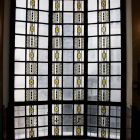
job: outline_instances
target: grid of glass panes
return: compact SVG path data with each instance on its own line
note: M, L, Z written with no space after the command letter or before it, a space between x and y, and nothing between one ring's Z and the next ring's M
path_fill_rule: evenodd
M48 136L48 105L45 103L48 99L48 8L49 0L16 0L15 23L15 51L14 62L15 60L14 67L15 71L14 72L15 75L14 80L14 100L15 104L14 109L14 121L15 135L15 139L22 139L38 137L43 136ZM43 105L39 104L40 100L42 102L44 101ZM38 102L38 104L38 105L35 103Z
M88 101L101 103L98 105L88 105L88 129L87 136L106 138L120 139L120 114L121 106L110 106L111 103L116 102L119 104L121 101L121 37L120 6L120 0L88 0ZM106 105L102 104L103 101Z
M83 113L84 105L80 104L80 100L84 100L84 43L84 12L83 14L84 8L84 1L70 0L53 0L53 23L52 27L53 31L52 36L52 49L53 47L52 56L52 89L52 100L59 101L67 101L67 104L52 104L52 135L59 136L73 136L71 135L79 136L83 135L83 131L84 119ZM79 101L79 104L74 104L74 100Z

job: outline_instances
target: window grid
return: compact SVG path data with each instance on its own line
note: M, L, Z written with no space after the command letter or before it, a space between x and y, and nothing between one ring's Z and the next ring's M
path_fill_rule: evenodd
M15 47L15 55L21 53L25 53L25 58L18 56L20 60L14 60L15 68L15 81L19 81L18 76L22 81L22 78L25 78L25 82L20 86L14 88L14 96L18 97L18 91L20 91L21 96L25 97L20 100L14 101L15 111L18 107L24 109L24 115L13 117L16 119L20 118L20 119L25 121L23 127L19 120L17 122L20 124L15 124L15 133L17 136L24 133L26 138L41 137L45 136L50 137L64 136L64 127L63 123L65 116L63 115L53 115L52 109L54 104L62 105L62 113L63 111L63 106L72 104L73 110L72 133L70 136L103 138L120 139L120 126L117 124L121 125L120 120L121 116L115 116L111 115L112 108L116 108L117 113L117 107L122 107L121 100L115 101L112 95L120 91L118 90L122 91L120 85L114 86L110 83L117 77L121 77L121 72L117 73L113 71L116 63L119 66L123 61L119 58L112 58L112 54L116 51L121 50L121 45L117 47L112 45L113 37L121 37L121 32L113 33L117 31L112 31L112 27L114 23L120 23L121 19L116 21L111 21L111 12L113 11L120 10L120 8L111 7L110 1L114 0L108 0L108 9L104 9L90 10L87 8L88 2L81 0L73 0L73 11L63 11L59 11L60 15L62 12L62 23L56 23L54 24L51 20L54 13L58 13L52 10L54 5L54 1L59 1L62 2L62 9L64 10L64 0L55 0L48 5L51 8L47 10L40 10L40 4L42 0L31 0L31 2L38 2L38 4L30 3L31 5L36 7L29 8L28 6L30 0L25 0L27 3L25 8L17 6L18 10L26 10L26 17L25 22L24 21L22 16L20 20L16 19L16 28L19 23L25 23L25 34L23 30L22 33L16 32ZM64 74L64 64L70 65L71 63L76 64L74 63L80 64L81 62L75 61L75 52L84 52L84 61L82 62L84 66L84 74L80 74L84 79L84 86L79 89L83 89L87 94L91 90L97 90L100 95L101 90L105 92L109 91L109 99L101 100L99 96L97 96L97 100L87 100L89 99L88 95L84 93L84 99L79 100L75 100L74 92L78 89L74 84L75 77L79 77L79 75L75 75L75 71L73 66L73 74ZM39 93L46 91L53 91L56 87L51 87L53 80L53 76L62 76L62 87L57 87L58 91L62 90L62 94L60 100L54 100L53 97L49 96L43 101L39 100ZM80 27L81 23L74 23L75 14L79 14L79 11L75 11L75 3L79 2L83 2L84 6L83 11L80 11L85 16L83 25L84 29L84 33L83 37L76 35L75 31L76 27ZM59 52L62 50L62 59L60 63L62 63L62 74L53 75L53 63L59 63L58 61L54 61L50 59L53 58L53 51ZM59 36L62 40L62 49L54 49L53 46L53 38L59 37L55 35L53 33L53 25L63 26L62 29L62 36ZM76 126L74 120L74 116L81 117L75 114L75 106L83 106L84 113L83 118L83 123ZM62 130L58 135L53 135L53 119L61 116L61 123L60 127ZM109 22L100 22L98 18L99 12L109 12ZM85 48L75 49L75 38L83 38ZM109 48L98 48L100 43L99 40L105 38L109 37ZM73 38L73 48L64 49L64 38ZM98 47L96 48L88 48L88 43L90 37L97 38ZM89 23L87 15L92 12L97 12L97 22L93 23ZM48 87L39 87L39 78L43 78L47 76L49 78ZM72 100L65 100L63 93L68 89L73 89L73 95ZM93 77L97 77L98 81L97 87L89 87L88 77ZM65 77L68 78L69 76L73 76L73 81L72 83L73 87L65 87L63 82ZM97 35L89 35L87 28L91 25L97 25ZM45 48L40 48L40 38L44 38L48 38L49 46L51 47ZM89 56L85 55L90 51L97 52L98 56L96 61L89 60ZM31 12L32 8L33 8L34 13L38 13L37 19L34 18L34 21L29 21L27 11ZM48 23L43 23L40 18L40 12L49 13ZM73 55L73 61L68 60L64 62L64 52L70 52L72 49ZM73 14L73 23L64 23L65 14ZM47 64L49 68L44 74L40 74L39 69L39 65ZM87 67L89 68L89 65L93 66L98 65L97 73L89 74ZM99 30L102 26L109 26L109 31L107 35L102 35ZM73 35L68 35L64 32L65 28L71 25L73 26ZM49 124L44 124L40 126L39 119L44 116L50 120ZM90 123L92 117L97 117L97 126L95 125L92 126L88 124L88 117L90 117ZM101 65L105 67L109 66L109 72L105 74L100 74L100 69ZM100 84L101 78L106 78L109 84L106 88L102 87ZM106 52L109 56L106 61L101 61L100 57L102 52ZM39 114L39 110L42 105L42 108L44 104L47 108L48 112L45 114ZM16 64L18 64L21 63L23 68L25 66L25 72L20 69L21 74L16 71ZM89 106L95 107L96 105L97 114L88 113L87 110L91 107ZM27 94L30 94L30 92L34 92L36 94L36 98L34 95L34 102L31 97L27 101ZM30 52L34 52L34 55L36 55L36 59L34 60L27 57ZM50 52L48 54L48 58L40 58L39 53L47 56L44 52ZM101 125L99 121L100 120L104 121L107 120L108 122L107 126ZM95 136L88 132L93 130L92 129L90 128L97 128ZM31 64L37 71L27 71L27 67L29 69ZM41 25L49 31L46 32L40 31ZM29 39L34 39L34 42L37 42L32 45L37 48L31 48L32 44ZM25 43L26 48L23 47L21 42L24 40L25 35ZM36 79L36 83L35 87L30 87L32 82L34 83ZM27 121L30 116L31 123L27 125ZM99 6L100 2L106 2L103 0L99 0L97 5ZM104 108L104 113L100 114L101 109ZM80 133L78 135L76 129L77 127ZM48 30L48 27L45 25L48 25L52 30ZM107 116L105 109L109 111ZM21 138L17 137L20 139L25 137L22 134ZM16 43L22 45L20 46L16 46ZM18 42L19 37L23 38ZM28 40L31 43L28 47ZM32 26L34 26L34 31L32 31ZM24 26L20 25L23 29ZM116 124L112 121L115 120ZM117 95L121 97L123 95ZM25 91L25 96L23 95ZM57 127L57 124L54 125ZM31 82L30 84L27 82ZM64 125L67 126L71 125Z

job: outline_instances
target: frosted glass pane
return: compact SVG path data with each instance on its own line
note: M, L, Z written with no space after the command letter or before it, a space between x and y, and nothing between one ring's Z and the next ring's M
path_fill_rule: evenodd
M25 118L21 117L22 118L15 118L15 128L18 128L25 127Z
M91 75L97 75L97 69L98 71L97 64L98 63L89 63L88 66L88 74Z
M14 96L15 102L24 102L25 100L25 91L23 90L15 90L14 92Z
M89 25L88 28L88 34L89 36L93 36L97 35L97 25Z
M48 46L48 37L39 37L39 46L37 47L42 48L46 48L47 50Z
M120 10L111 10L110 13L110 20L113 21L120 21Z
M38 129L38 136L48 136L48 127L41 127L39 128Z
M48 117L46 116L39 116L38 119L38 126L43 126L48 125Z
M63 115L63 125L73 125L73 116L71 115Z
M89 76L88 79L88 88L97 88L98 81L96 76Z
M63 129L63 134L64 136L68 136L72 135L73 131L73 127L71 126L64 126Z
M96 62L97 60L97 51L95 50L92 50L88 51L88 61L91 62Z
M73 34L73 25L64 25L64 36L72 36Z
M15 106L14 109L14 116L25 116L25 107L23 106Z
M15 74L25 74L25 63L21 63L15 62Z
M38 115L43 115L48 114L48 105L38 105Z
M97 23L97 12L88 12L88 23Z
M40 0L39 3L39 8L40 10L44 10L48 11L49 4L49 0Z
M42 35L47 36L48 34L48 25L39 24L39 35Z
M48 90L46 89L39 89L38 92L38 101L44 101L48 100Z
M116 75L120 75L121 73L121 63L112 63L111 66L111 74L114 75L112 74Z
M88 40L88 48L90 49L94 49L95 48L96 50L97 46L97 37L89 37Z
M15 139L24 139L25 137L25 129L15 129Z
M120 34L121 30L121 26L120 23L111 23L111 34Z
M36 76L32 76L32 77L27 76L26 79L26 87L28 88L32 87L30 85L30 80L33 80L33 83L32 85L35 89L37 86L37 77Z
M25 21L26 19L26 10L20 9L16 9L16 20L20 20Z
M120 102L121 100L121 91L119 90L111 90L111 102Z
M111 50L111 61L121 61L121 50Z
M73 89L63 89L63 100L73 100Z
M111 47L114 48L120 48L121 46L121 36L111 36Z
M38 63L38 73L39 75L43 75L48 74L48 63Z
M119 76L111 76L111 88L121 88L121 77Z
M66 87L72 88L73 86L73 76L63 76L63 87L68 88Z
M66 62L73 61L73 51L69 51L65 50L63 52L63 61L68 61Z
M25 86L25 77L23 76L15 76L15 88L24 88Z
M25 8L26 6L26 0L16 0L16 7L21 7Z
M38 56L39 54L38 59L40 61L48 61L48 51L46 50L39 50L38 53L39 53Z
M67 37L64 37L63 40L64 41L63 46L64 49L72 49L73 47L73 38L69 37L65 38Z
M64 18L63 22L66 23L73 23L73 13L64 13L63 18L64 16Z
M64 11L73 11L73 0L65 0L64 3Z
M21 36L17 35L15 37L15 47L25 47L25 36Z
M64 104L63 107L63 114L73 114L73 105L71 104Z
M120 6L120 0L110 0L110 8L119 8Z
M38 76L38 87L41 88L47 88L48 86L48 77L46 76Z
M95 10L97 10L97 0L88 0L88 11Z
M88 90L88 101L97 101L97 90Z
M15 25L16 23L15 28L15 33L21 34L25 34L25 28L26 30L25 25L25 23L23 22L16 22Z
M39 22L46 23L48 23L48 12L39 12Z
M68 64L70 63L63 63L63 74L66 75L72 75L73 73L73 64L72 63Z

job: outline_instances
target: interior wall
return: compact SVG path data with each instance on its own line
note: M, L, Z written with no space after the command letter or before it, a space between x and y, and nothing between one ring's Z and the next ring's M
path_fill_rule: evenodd
M134 85L136 89L134 90L137 90L138 86L139 86L137 82L139 81L140 84L140 75L138 69L138 64L140 64L140 9L139 4L140 6L140 1L138 0L134 0L132 1L133 17L132 19L133 23L133 33L132 31L133 39L133 72L134 70L133 75L133 82L137 84L135 85ZM133 95L133 106L134 106L138 109L140 110L140 93L139 95L138 91L135 91Z

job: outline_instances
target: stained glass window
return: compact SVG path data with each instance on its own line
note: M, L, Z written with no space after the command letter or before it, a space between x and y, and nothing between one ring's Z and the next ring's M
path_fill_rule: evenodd
M66 137L66 136L78 138L96 138L117 139L121 139L121 134L122 130L121 126L122 122L122 80L122 63L123 65L122 54L122 43L121 0L115 0L48 0L15 0L15 14L11 13L15 16L15 23L14 27L15 31L14 36L14 105L14 139L45 138Z

